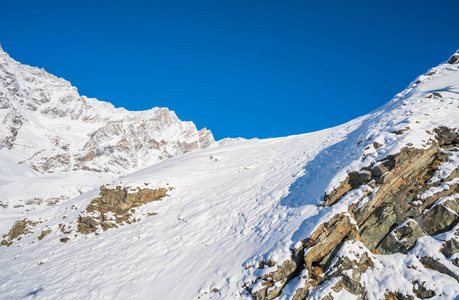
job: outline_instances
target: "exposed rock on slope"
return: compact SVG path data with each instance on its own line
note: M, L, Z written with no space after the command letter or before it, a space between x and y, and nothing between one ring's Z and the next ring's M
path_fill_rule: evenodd
M124 223L131 223L136 220L131 216L136 207L153 201L157 201L167 196L167 192L172 190L172 187L168 188L148 189L150 188L122 188L118 186L114 189L109 189L102 185L101 190L101 197L93 199L79 218L77 231L85 234L97 231L100 225L103 230L114 227Z
M26 234L31 233L31 227L35 226L37 224L27 219L23 219L18 221L13 225L13 226L8 232L8 233L3 235L4 240L1 241L0 245L4 246L8 246L12 244L15 239L21 240L22 236L22 235Z
M70 236L77 236L76 233L86 234L95 233L135 222L146 216L153 216L157 213L149 211L138 214L138 208L153 201L158 201L169 195L167 193L173 190L173 187L151 189L136 187L137 188L117 186L114 190L101 185L100 190L100 197L93 198L84 210L82 210L75 222L69 223L62 222L57 225L60 232L59 238L61 242L66 242L70 240ZM41 240L52 232L52 227L45 223L40 234L34 232L30 229L43 221L34 222L26 218L16 221L8 233L3 235L4 239L0 242L0 246L10 246L15 242L19 242L24 235L35 236L39 240ZM67 210L77 209L74 205ZM66 219L65 215L62 219Z

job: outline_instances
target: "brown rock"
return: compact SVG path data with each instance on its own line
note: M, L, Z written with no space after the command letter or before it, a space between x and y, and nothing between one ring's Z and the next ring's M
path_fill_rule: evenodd
M3 240L0 245L4 245L8 246L12 244L12 240L18 239L19 240L21 239L23 235L30 233L31 233L30 228L35 226L38 224L35 222L33 222L27 219L24 219L17 221L9 231L7 234L3 235L3 237L7 240Z
M83 213L91 213L91 215L85 216L80 216L78 222L78 232L85 234L95 232L100 224L104 231L105 230L117 227L117 224L129 223L131 222L130 218L134 209L139 206L150 202L160 200L167 195L167 192L173 189L172 187L166 188L161 187L157 189L142 188L138 187L133 193L131 187L126 187L122 188L118 186L114 189L109 189L104 186L100 186L101 196L93 199L86 209ZM110 220L107 218L108 213L113 213L114 219Z
M307 247L305 258L305 265L311 266L313 262L318 262L340 243L351 231L355 230L355 225L351 223L348 215L344 214L335 215L329 222L324 223L313 233L305 246Z
M418 298L423 299L431 298L431 297L435 296L435 292L424 287L425 283L425 282L420 283L416 281L416 282L412 283L414 284L413 291Z

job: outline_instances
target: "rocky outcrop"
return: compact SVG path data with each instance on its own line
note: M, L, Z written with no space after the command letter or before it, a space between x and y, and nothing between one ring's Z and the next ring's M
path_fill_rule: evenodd
M417 219L419 223L423 229L427 234L432 235L445 231L449 230L456 224L458 220L459 208L459 194L455 194L455 196L442 198L437 201L432 208L429 209L424 212Z
M459 277L456 273L446 266L441 262L431 257L427 256L423 256L420 260L425 267L429 269L434 270L447 275L455 279L459 282Z
M339 282L335 283L332 289L337 292L344 288L345 289L352 294L357 295L364 294L365 289L360 282L361 276L366 270L373 267L373 262L371 258L372 254L360 243L356 241L352 242L347 242L343 244L340 250L336 255L332 263L324 277L324 281L334 278L339 278Z
M416 296L421 299L426 299L431 298L435 296L435 292L425 287L425 282L418 283L420 282L416 281L414 283L413 291Z
M451 259L451 262L456 266L459 267L459 257L456 257L452 259L453 255L459 253L459 229L457 229L454 233L454 235L449 239L445 240L442 248L441 249L442 254L449 259Z
M458 62L459 60L459 50L458 52L454 54L448 59L448 63L450 64L454 64Z
M173 187L152 189L146 188L134 188L117 186L115 189L110 189L103 186L100 189L101 196L94 199L91 202L79 217L77 231L84 234L95 232L100 228L105 229L116 227L125 223L131 223L135 221L132 217L136 208L144 204L154 201L158 201L167 196L167 192L172 190Z
M358 172L354 171L349 173L347 178L341 183L339 187L335 189L329 194L324 195L325 206L330 206L336 203L340 199L348 192L353 189L356 189L362 185L366 184L370 181L372 177L372 173L366 170L363 170ZM379 170L379 166L375 169ZM382 175L383 171L379 171L381 173ZM385 164L381 164L382 167Z
M429 148L423 150L405 146L397 155L391 155L363 170L349 172L347 178L335 189L324 196L324 207L333 206L345 197L351 197L350 192L363 188L366 192L350 204L347 211L335 215L331 219L317 227L310 236L304 239L301 247L296 249L298 256L293 255L289 263L291 267L287 273L275 280L274 272L265 278L259 278L258 281L275 288L258 289L253 295L257 300L274 298L280 295L284 286L293 278L307 269L309 275L304 284L308 288L303 288L297 291L297 299L303 299L317 286L334 278L339 277L332 290L336 292L344 288L350 293L365 299L366 289L361 283L361 275L368 269L373 267L370 252L382 254L408 253L415 247L419 238L444 232L452 229L459 222L459 180L454 178L458 174L454 172L443 178L435 177L440 166L447 161L449 151L459 151L459 132L454 129L443 127L435 129L436 139ZM429 256L423 256L418 259L426 267L457 279L457 275L441 262ZM444 243L443 253L450 257L458 252L459 244L456 239L451 239ZM420 296L427 297L433 293L418 282L413 284L413 291ZM396 291L387 291L386 299L413 299L413 296L400 294ZM349 243L358 243L362 250L358 256L351 254L352 259L346 256L356 250L344 250Z
M3 239L0 244L2 246L9 246L13 244L14 240L21 240L22 236L26 234L31 233L31 229L35 226L37 225L37 223L27 219L24 219L17 221L9 231L8 233L3 235Z
M258 289L252 293L253 297L257 300L266 299L273 299L277 297L280 293L287 282L295 275L299 265L299 261L289 260L279 266L276 271L271 272L262 276L262 288ZM266 265L263 264L258 267L262 268ZM274 262L271 262L270 266L274 266Z
M376 248L380 254L385 254L397 252L406 254L415 246L417 239L425 235L426 234L416 221L412 219L407 220L398 226L388 234L384 238L379 244L377 248Z

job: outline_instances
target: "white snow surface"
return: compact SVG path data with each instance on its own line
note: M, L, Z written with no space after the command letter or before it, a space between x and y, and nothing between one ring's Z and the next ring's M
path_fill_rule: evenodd
M123 177L106 181L110 186L153 187L175 187L166 198L140 207L136 214L137 222L96 234L84 235L75 232L64 234L57 228L64 223L69 230L75 229L78 217L92 199L99 195L98 188L55 206L29 212L27 219L41 222L27 235L9 247L0 247L0 296L6 299L32 298L49 299L198 299L252 299L244 293L243 283L252 283L263 271L253 268L261 261L273 260L279 265L290 257L290 251L320 224L339 212L347 211L348 205L359 200L369 190L364 187L353 192L331 207L322 208L323 195L339 185L349 172L360 170L407 146L425 149L431 145L435 134L433 129L442 126L459 129L459 65L444 63L421 76L390 102L369 114L339 126L313 133L273 139L241 141L204 149L168 159ZM458 292L457 282L443 274L418 266L418 273L405 267L407 260L419 254L419 245L408 256L399 255L377 256L375 267L366 272L363 280L370 292L370 299L379 299L386 289L398 290L411 294L403 284L418 276L435 283L434 291L442 291L448 297ZM0 233L6 233L21 216L13 213L3 213L0 209ZM331 282L310 294L312 298L320 299L321 290L330 293ZM353 300L354 296L343 290L333 295ZM36 238L44 228L53 232L40 241ZM15 180L2 179L2 186L15 187ZM286 292L302 286L300 282L292 282ZM33 182L18 181L24 189ZM64 236L71 238L66 244L58 240ZM146 212L154 212L158 215L146 217ZM401 135L394 132L408 127ZM442 97L429 96L438 91ZM374 142L382 146L375 149ZM436 245L425 249L435 249Z

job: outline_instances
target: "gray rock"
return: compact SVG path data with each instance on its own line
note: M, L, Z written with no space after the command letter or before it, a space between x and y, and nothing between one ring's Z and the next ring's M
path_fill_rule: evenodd
M457 62L459 58L459 53L455 53L455 54L451 56L448 60L448 62L449 64L453 64Z
M382 241L380 245L377 249L381 254L398 253L402 253L406 254L414 247L418 238L425 235L424 231L422 229L416 221L412 219L408 219L388 234Z
M344 288L351 293L355 295L361 295L366 292L365 288L360 284L361 275L368 269L373 267L373 262L366 252L362 254L357 254L359 260L352 260L347 256L340 256L336 258L333 262L331 269L332 271L327 272L325 276L325 281L335 277L342 277L332 288L332 289L337 292Z
M375 249L379 243L390 230L396 221L396 215L394 211L394 205L391 203L384 203L376 209L368 218L362 225L360 233L361 240L367 248L371 249Z
M443 248L442 247L442 252L445 256L449 258L453 255L459 252L459 242L457 239L453 238L453 239L446 241Z
M416 282L413 283L414 287L413 286L413 291L418 298L423 299L431 298L431 297L435 296L435 292L424 287L425 283L425 282L420 283L416 281Z
M362 171L358 172L350 172L348 181L352 189L358 188L360 186L367 183L371 180L371 173L368 171Z
M443 202L440 198L441 203L435 205L427 211L422 215L416 219L419 224L427 234L431 235L439 233L449 229L456 223L457 223L459 210L459 198L451 198Z
M257 300L268 300L276 298L281 292L283 288L287 283L293 276L297 271L298 267L297 263L293 260L287 260L275 271L267 275L265 281L264 279L262 283L265 287L251 294Z
M443 264L429 256L425 256L420 259L420 260L423 265L427 268L438 271L439 272L447 275L455 279L459 282L459 276L457 275Z
M440 145L445 145L455 144L459 143L459 135L454 128L442 127L440 127L434 130L437 135L436 137Z

